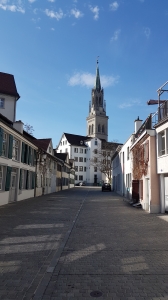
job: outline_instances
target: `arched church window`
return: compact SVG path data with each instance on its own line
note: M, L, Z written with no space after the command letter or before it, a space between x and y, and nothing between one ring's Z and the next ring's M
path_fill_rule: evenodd
M102 125L102 133L104 133L105 132L104 125Z
M91 125L89 125L89 136L91 133Z
M92 123L92 135L94 132L94 125Z
M101 127L99 123L98 128L98 132L101 132Z

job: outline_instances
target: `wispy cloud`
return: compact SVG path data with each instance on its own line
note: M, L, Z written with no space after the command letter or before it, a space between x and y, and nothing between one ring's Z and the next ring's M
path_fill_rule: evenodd
M51 28L51 31L55 31L55 29L53 28Z
M136 105L140 105L142 103L138 100L130 100L127 102L121 103L119 106L120 109L124 109L129 108Z
M98 20L99 16L99 10L100 10L98 6L92 7L90 4L89 7L91 11L94 15L94 20Z
M146 27L144 29L144 33L147 39L148 37L149 39L151 32L150 28Z
M76 73L72 76L70 77L68 81L68 85L73 86L84 86L88 88L93 87L95 83L95 75L90 73L81 72L77 72L79 73ZM113 77L115 76L110 76L102 75L101 78L101 83L103 87L113 86L114 85L118 83L119 77L120 76Z
M52 10L46 9L45 12L46 15L51 18L54 18L58 21L64 17L64 14L62 10L60 8L59 12L56 12Z
M71 9L71 15L73 15L76 19L77 17L77 19L82 17L83 15L83 13L75 8L73 9Z
M120 29L119 29L115 31L111 39L111 42L117 41L121 31Z
M49 2L54 3L56 1L54 0L48 0Z
M110 10L115 11L118 9L119 5L117 1L116 1L110 4Z
M27 0L31 3L33 3L37 0Z
M0 6L0 8L6 11L16 12L25 13L25 8L24 10L21 6L13 5L8 5L7 6L6 1L1 1Z

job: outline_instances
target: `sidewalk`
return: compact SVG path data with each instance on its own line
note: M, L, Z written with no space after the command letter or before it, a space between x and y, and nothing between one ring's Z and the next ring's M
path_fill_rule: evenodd
M112 192L106 192L102 193L100 188L81 187L49 195L31 199L18 203L5 206L0 208L1 224L0 270L1 272L0 299L49 300L78 300L82 299L87 300L97 298L105 300L118 299L168 299L168 241L167 237L168 227L167 218L156 215L147 214L142 210L135 209L125 202L123 198Z

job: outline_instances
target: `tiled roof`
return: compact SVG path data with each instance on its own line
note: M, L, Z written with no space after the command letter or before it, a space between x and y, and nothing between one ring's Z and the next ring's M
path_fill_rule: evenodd
M64 134L66 137L68 141L71 145L80 146L86 147L86 144L85 146L84 142L90 138L87 136L76 135L74 134L64 133ZM83 145L82 143L83 142Z
M17 91L16 85L15 83L14 76L10 74L0 72L0 93L13 96L17 97L18 100L20 97Z
M39 139L33 140L33 142L37 147L41 148L46 151L47 151L49 144L51 140L51 138L46 138L48 139Z
M65 163L68 153L56 153L55 156L56 157L64 161Z

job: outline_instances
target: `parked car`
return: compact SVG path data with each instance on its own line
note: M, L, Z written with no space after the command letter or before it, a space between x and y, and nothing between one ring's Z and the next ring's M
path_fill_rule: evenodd
M103 183L102 188L102 192L106 190L111 191L111 184L109 183Z
M86 185L84 181L80 181L82 182L79 182L75 185L78 186L85 186Z

